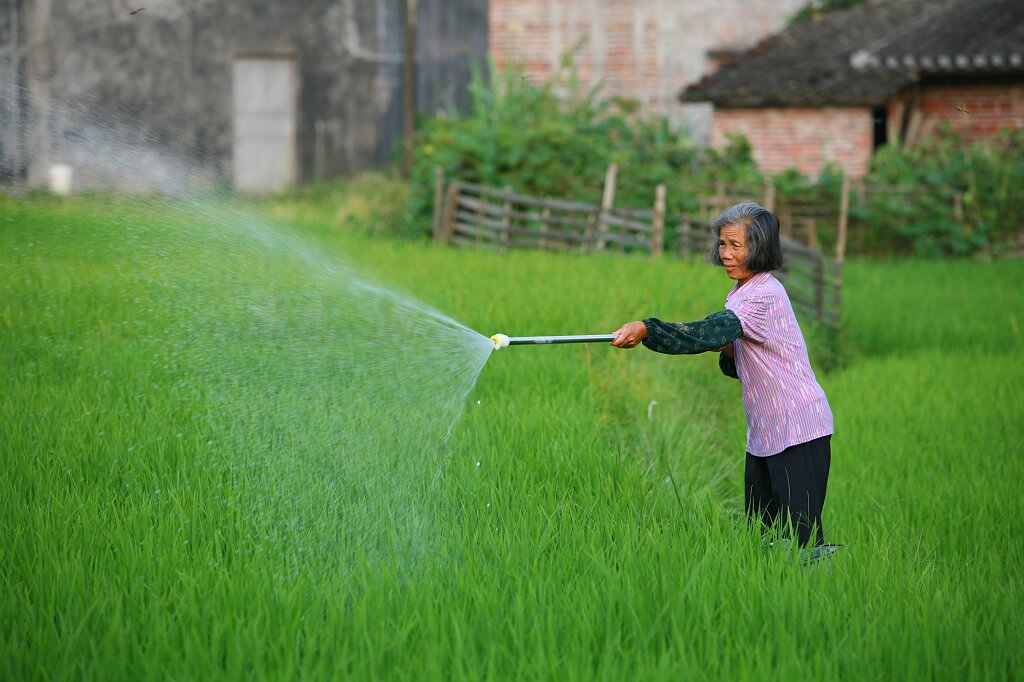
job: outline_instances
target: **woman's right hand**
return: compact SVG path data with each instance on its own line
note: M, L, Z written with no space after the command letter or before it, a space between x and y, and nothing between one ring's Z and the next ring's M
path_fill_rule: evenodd
M636 346L646 339L648 334L647 329L642 321L633 321L622 326L614 332L618 336L610 343L615 347L628 349Z

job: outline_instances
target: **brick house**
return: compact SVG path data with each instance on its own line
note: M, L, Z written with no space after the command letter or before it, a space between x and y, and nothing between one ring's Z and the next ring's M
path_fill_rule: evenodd
M730 134L744 134L750 142L755 160L763 171L773 173L792 167L814 176L827 164L838 164L855 179L867 172L873 150L884 144L912 145L928 136L943 121L971 140L988 140L1001 128L1024 129L1024 2L1017 0L870 0L859 6L797 23L760 43L702 80L685 88L679 97L682 102L711 102L714 106L711 145L723 145Z
M751 46L785 26L789 18L806 4L805 0L539 0L489 0L489 54L500 69L511 63L522 64L528 77L543 80L558 72L564 55L575 48L574 64L584 90L600 84L603 96L628 98L640 104L644 111L665 115L688 130L695 140L706 141L710 123L711 106L702 102L680 106L677 100L679 85L696 81L723 58Z

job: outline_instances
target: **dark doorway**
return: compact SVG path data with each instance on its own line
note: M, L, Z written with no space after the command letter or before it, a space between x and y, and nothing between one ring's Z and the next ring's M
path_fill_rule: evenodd
M873 109L873 149L877 149L885 145L888 141L887 109L883 107Z

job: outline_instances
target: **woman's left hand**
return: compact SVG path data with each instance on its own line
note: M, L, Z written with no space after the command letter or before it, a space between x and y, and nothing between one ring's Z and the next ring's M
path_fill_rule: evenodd
M643 322L639 321L633 321L624 325L614 332L619 336L611 342L613 346L620 348L632 348L636 346L646 339L648 334L647 329Z

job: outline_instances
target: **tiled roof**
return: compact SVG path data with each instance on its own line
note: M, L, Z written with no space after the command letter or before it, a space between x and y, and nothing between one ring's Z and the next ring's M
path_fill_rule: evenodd
M984 72L988 73L1011 72L1024 73L1024 0L976 0L947 3L924 13L915 20L852 55L851 64L863 69L911 70L925 74Z
M867 106L882 106L890 96L924 74L942 70L925 68L926 64L951 64L981 64L984 58L987 70L1024 71L1021 66L1013 66L1021 50L1024 21L1024 0L870 0L855 8L796 23L743 54L737 60L681 92L681 101L709 101L721 107Z

